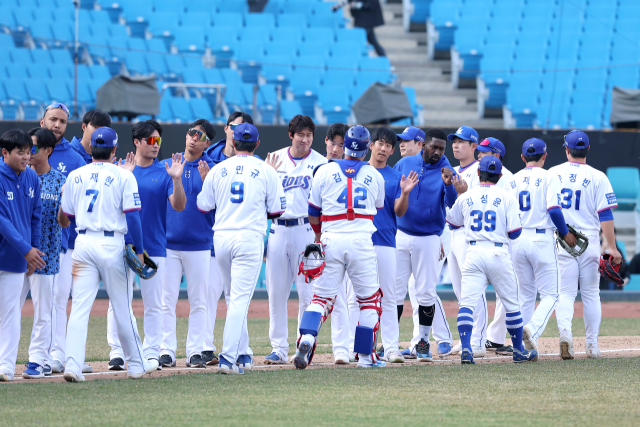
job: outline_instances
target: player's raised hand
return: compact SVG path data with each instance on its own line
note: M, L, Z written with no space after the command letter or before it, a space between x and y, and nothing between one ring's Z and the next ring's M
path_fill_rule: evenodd
M45 254L36 248L31 248L28 253L24 257L28 264L28 270L31 269L33 270L38 269L42 269L47 265L41 257Z
M168 163L169 162L165 163L165 167L168 174L171 178L176 179L180 178L183 172L184 166L186 159L183 158L182 154L178 153L179 154L172 154L172 162L170 168ZM206 172L205 175L206 177Z
M281 166L282 162L281 160L278 164L279 157L280 156L278 156L274 154L268 153L266 159L266 163L271 166L277 171L280 166Z
M406 179L404 175L402 175L400 184L401 192L408 195L411 191L419 181L419 175L415 171L411 171Z
M454 175L452 170L444 166L441 170L441 175L444 182L446 186L447 186L451 185L452 181L452 179Z
M136 164L135 159L135 154L131 152L128 152L123 162L123 159L116 160L116 164L125 169L130 171L132 173L135 168Z
M468 188L468 186L465 180L460 177L460 175L454 175L452 179L453 184L458 194L458 195L462 194L466 192Z
M203 183L207 175L210 170L209 165L204 160L200 160L199 164L198 165L198 170L200 174Z

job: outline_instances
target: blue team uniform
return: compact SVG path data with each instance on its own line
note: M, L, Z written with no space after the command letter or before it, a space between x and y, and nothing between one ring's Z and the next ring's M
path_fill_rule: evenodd
M41 208L42 236L40 244L40 249L44 254L43 259L46 264L45 268L35 270L35 274L48 275L53 275L59 273L60 263L60 254L62 246L63 234L63 230L57 220L58 213L61 203L61 190L66 180L65 176L52 168L49 172L38 176L40 182L41 194Z
M222 152L226 145L226 139L223 139L208 147L205 152L210 159L215 162L215 164L219 163L229 158ZM253 156L257 158L261 158L255 154Z
M397 218L394 209L395 200L401 196L401 189L400 185L402 174L387 165L384 169L375 169L381 174L385 181L385 196L384 207L378 210L373 222L377 230L372 236L373 244L377 246L386 246L396 248Z

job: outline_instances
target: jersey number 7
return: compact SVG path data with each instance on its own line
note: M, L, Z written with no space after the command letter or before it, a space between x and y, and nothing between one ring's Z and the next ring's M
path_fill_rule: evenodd
M93 210L94 205L97 199L99 192L99 190L95 190L90 189L86 190L86 196L92 196L92 198L89 204L87 212L92 212Z

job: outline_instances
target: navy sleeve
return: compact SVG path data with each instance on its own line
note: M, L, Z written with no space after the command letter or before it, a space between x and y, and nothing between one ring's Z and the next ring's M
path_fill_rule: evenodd
M614 218L611 209L607 209L598 213L599 217L599 221L602 222L607 221L614 220Z
M311 216L317 217L321 216L321 209L318 208L310 204L308 206L308 215Z
M143 242L143 238L141 222L139 212L138 210L126 212L126 216L128 231L130 235L137 254L144 254Z
M514 240L518 238L521 235L522 229L520 228L512 232L509 232L509 239Z
M8 201L4 189L0 189L0 233L16 250L20 255L24 256L31 250L31 246L16 229L13 224L10 211L8 207Z
M453 183L448 186L445 185L444 190L445 188L445 201L446 205L450 208L452 208L457 198L458 194L453 184Z
M42 211L41 194L41 190L39 178L35 177L35 187L34 196L35 200L31 220L31 246L35 248L40 249L40 245L42 234L42 220L41 215Z
M558 230L564 237L569 231L564 218L561 208L555 207L548 210L550 216L552 221Z

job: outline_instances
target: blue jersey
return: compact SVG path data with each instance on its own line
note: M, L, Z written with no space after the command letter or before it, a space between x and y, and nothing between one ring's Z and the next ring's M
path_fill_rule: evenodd
M198 168L199 161L205 160L211 169L216 164L204 152L202 157L191 162L185 161L182 177L182 181L187 200L185 209L181 212L175 211L168 200L165 200L167 212L166 220L167 224L166 232L167 248L179 251L192 251L211 250L213 243L214 210L203 214L197 207L197 196L201 192L203 183ZM164 169L165 162L171 164L171 158L159 162Z
M49 159L50 166L66 178L70 172L78 168L86 165L86 163L82 156L74 149L72 149L71 144L63 137L59 143L55 147ZM62 228L62 252L66 253L69 243L71 227ZM75 240L75 236L72 242L72 244ZM75 235L75 230L73 232Z
M401 189L400 185L402 174L387 165L384 169L375 169L381 174L385 181L385 194L384 207L378 210L374 218L373 223L377 230L372 236L373 245L381 246L396 247L397 218L394 209L395 200L401 196Z
M205 152L209 158L216 164L229 158L229 157L224 154L223 150L226 145L226 139L223 139L208 147ZM261 158L254 154L253 156L257 158Z
M445 205L451 207L456 202L457 192L452 184L445 186L441 176L441 168L446 167L453 170L447 158L443 155L436 164L424 163L422 151L416 155L403 158L393 168L407 177L412 170L419 174L419 181L409 194L409 206L406 214L397 220L398 229L412 236L442 235L445 224ZM458 174L454 170L454 175Z
M154 160L153 164L147 167L136 166L133 172L138 184L138 189L142 208L140 214L140 218L142 223L143 241L143 246L149 256L162 257L166 257L167 238L166 233L166 226L168 199L173 193L173 180L166 171L164 164ZM125 237L126 243L132 243L128 233Z
M35 270L35 274L52 275L59 273L60 261L60 255L62 244L63 230L57 220L58 212L61 205L61 190L66 180L65 176L52 168L49 172L38 176L40 183L42 229L41 250L44 254L43 259L46 264L45 268Z
M86 164L92 163L92 158L91 154L87 153L82 144L80 138L74 137L70 144L71 148L78 154L79 154ZM76 232L75 227L71 226L69 229L69 233L68 248L73 249L75 244L75 240L77 236Z
M27 262L24 256L34 247L40 249L41 229L41 198L36 196L40 194L40 184L36 172L29 168L17 175L14 170L3 161L0 161L0 271L5 271L17 273L23 273L27 271Z

